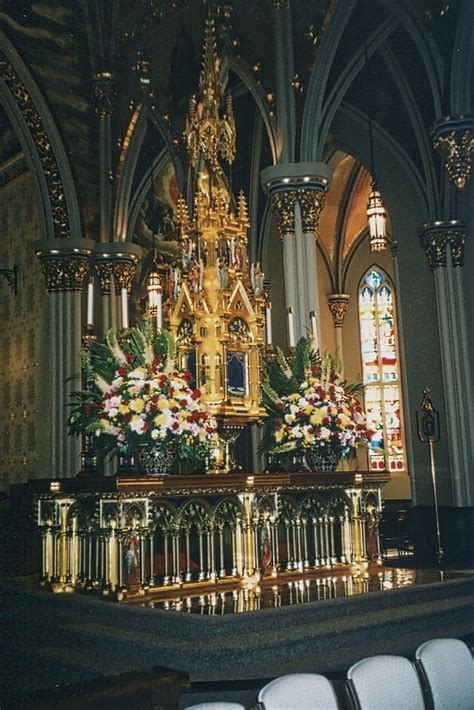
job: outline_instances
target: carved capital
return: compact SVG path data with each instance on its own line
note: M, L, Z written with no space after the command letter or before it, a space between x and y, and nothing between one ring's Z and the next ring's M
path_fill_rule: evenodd
M270 199L270 206L277 219L278 230L281 238L285 235L293 235L295 232L295 219L294 210L296 202L296 190L280 190L271 194Z
M137 269L137 261L133 260L126 260L122 261L116 261L112 263L115 288L116 293L119 294L122 288L126 288L129 294L130 294L134 277Z
M452 266L459 267L463 266L465 237L466 231L465 226L460 223L454 221L452 222L437 222L425 225L420 235L420 242L425 251L429 265L432 270L447 267L447 248L450 247Z
M92 95L93 97L95 110L100 119L104 120L110 116L113 110L116 94L116 86L113 74L109 72L99 72L94 75L92 86Z
M463 117L445 119L437 123L433 132L433 146L441 156L449 177L458 189L463 190L469 178L472 162L472 155L474 148L474 132L472 121Z
M323 207L326 194L326 191L317 190L308 188L299 188L297 191L297 199L300 206L303 233L309 233L316 234L321 211Z
M48 189L55 233L56 238L70 238L70 230L65 198L64 189L55 155L42 121L33 101L21 79L5 55L0 53L0 74L14 100L17 104L30 131L35 144Z
M333 318L334 328L342 328L347 310L348 305L350 298L350 294L330 294L328 297L328 306Z
M45 278L47 293L70 292L76 292L82 290L84 279L89 269L89 256L86 254L55 254L48 253L39 255L42 271Z
M97 261L94 263L94 267L97 274L100 291L103 296L110 294L111 286L111 278L113 274L113 263L110 261Z

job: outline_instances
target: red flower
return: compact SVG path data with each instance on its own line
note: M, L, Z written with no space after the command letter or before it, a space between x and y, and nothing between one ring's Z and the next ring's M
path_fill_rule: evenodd
M284 406L282 402L278 402L276 405L277 409L282 410L284 409Z
M117 370L118 377L125 377L127 373L127 372L126 368L122 367Z
M185 399L181 399L180 402L180 406L182 407L186 407L187 403L187 400Z
M172 426L173 430L177 430L179 427L179 426L178 422L174 422Z
M130 353L126 353L126 358L127 362L131 364L135 361L136 357Z
M191 397L194 401L195 400L199 399L201 395L201 391L198 389L196 389L192 392Z

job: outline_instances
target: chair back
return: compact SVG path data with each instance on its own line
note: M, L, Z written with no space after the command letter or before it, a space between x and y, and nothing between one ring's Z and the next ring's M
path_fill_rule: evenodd
M338 702L331 682L324 675L309 673L297 673L279 677L266 685L258 694L258 701L263 704L265 710L338 710Z
M426 682L434 710L441 710L445 708L452 708L458 710L472 710L474 706L474 660L467 645L458 639L436 639L427 642L420 646L416 652L417 667L421 672L422 677Z
M381 655L364 659L356 663L348 670L347 675L349 693L354 704L359 710L412 710L424 710L425 707L421 685L416 671L412 664L404 657L388 655Z

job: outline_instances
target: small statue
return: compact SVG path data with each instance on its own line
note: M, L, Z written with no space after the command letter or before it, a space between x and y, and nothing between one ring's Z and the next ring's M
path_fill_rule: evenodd
M223 258L219 258L217 264L217 274L219 285L219 290L223 290L227 287L228 283L228 266L226 262Z
M251 268L250 274L251 282L254 292L255 296L259 296L263 294L264 290L264 273L261 268L260 262L255 262L257 263L252 263Z

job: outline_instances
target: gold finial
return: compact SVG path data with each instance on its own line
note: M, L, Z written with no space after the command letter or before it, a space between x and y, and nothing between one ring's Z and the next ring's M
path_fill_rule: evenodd
M247 203L245 195L242 189L239 194L238 201L238 213L239 221L244 224L248 224L248 216Z

